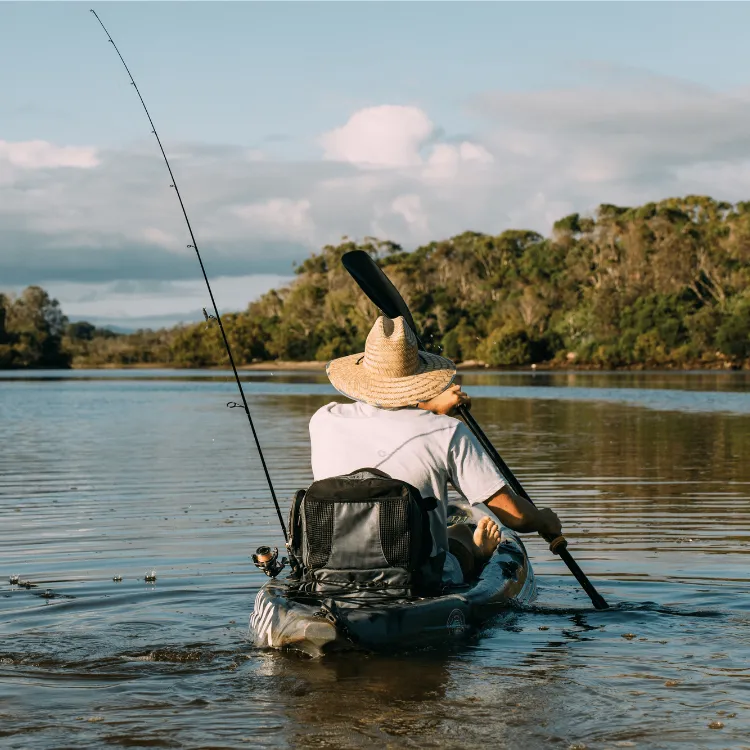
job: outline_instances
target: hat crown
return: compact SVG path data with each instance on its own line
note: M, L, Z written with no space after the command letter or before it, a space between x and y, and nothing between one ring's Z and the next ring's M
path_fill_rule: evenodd
M407 324L402 316L392 319L381 315L377 320L366 339L363 367L370 372L382 377L397 378L410 376L416 374L419 369L419 356L416 336Z
M381 315L376 321L367 338L364 353L340 357L329 362L326 369L330 381L338 391L349 398L382 408L393 409L413 406L430 400L447 388L455 377L456 367L450 360L435 354L419 351L417 336L409 327L403 317L389 318Z

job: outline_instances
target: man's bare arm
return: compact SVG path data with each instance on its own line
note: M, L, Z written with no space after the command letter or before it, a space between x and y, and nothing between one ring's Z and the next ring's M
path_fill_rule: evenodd
M506 486L492 497L485 502L486 506L495 514L502 524L509 528L522 533L537 532L546 537L558 537L561 533L561 523L556 514L550 508L538 508Z
M561 523L556 514L549 508L538 508L506 486L484 503L505 526L521 533L539 532L546 537L555 538L561 535ZM471 401L467 394L462 391L460 384L454 384L430 401L418 404L420 408L425 409L437 414L453 415L457 406L462 404L471 407Z

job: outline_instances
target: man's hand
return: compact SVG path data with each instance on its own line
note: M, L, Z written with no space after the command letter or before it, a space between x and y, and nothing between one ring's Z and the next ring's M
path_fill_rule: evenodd
M555 538L562 534L560 518L549 508L539 508L537 513L536 530L544 537L548 539Z
M419 403L418 407L432 412L436 414L449 415L453 415L456 409L460 405L465 405L470 409L471 401L469 396L461 390L461 386L456 384L451 386L430 401Z

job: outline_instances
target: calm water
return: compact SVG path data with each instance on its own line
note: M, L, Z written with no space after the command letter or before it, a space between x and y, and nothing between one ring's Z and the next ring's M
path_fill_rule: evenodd
M528 541L541 591L536 605L488 626L480 637L455 650L388 657L351 657L319 662L255 650L245 641L248 613L263 578L248 558L258 544L282 542L244 413L224 406L237 398L236 387L221 372L82 372L2 375L0 387L0 746L11 748L175 747L372 748L380 747L605 748L750 748L750 375L734 373L668 374L477 373L464 375L464 386L475 396L474 413L532 496L558 510L575 556L614 609L597 613L558 560L536 538ZM334 394L321 373L247 373L247 392L277 492L283 499L310 481L307 419ZM7 583L12 573L37 586L27 590ZM145 571L156 570L156 583L144 582Z

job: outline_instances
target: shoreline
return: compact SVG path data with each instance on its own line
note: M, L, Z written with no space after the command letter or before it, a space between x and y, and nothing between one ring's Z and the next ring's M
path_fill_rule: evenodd
M622 367L606 368L600 366L568 363L539 363L521 366L493 367L479 361L470 360L456 364L457 371L514 372L540 371L545 372L692 372L698 371L713 372L741 372L750 370L750 364L741 365L718 359L707 362L692 362L681 365L656 365L648 363L642 363ZM120 364L91 365L74 364L64 369L79 370L143 370L158 369L179 371L184 370L211 370L224 371L232 368L227 365L215 365L199 367L182 367L167 363L139 363L130 365ZM317 361L290 361L280 360L240 365L236 366L238 371L264 371L295 372L308 371L325 372L327 362ZM51 368L28 368L38 370Z
M77 370L116 370L123 369L146 370L151 369L178 370L215 370L220 371L231 370L230 365L215 365L196 367L182 367L167 363L138 363L129 365L121 364L90 365L84 364L74 364L68 369ZM326 362L310 361L271 361L255 363L247 365L237 365L238 372L245 371L290 371L325 370Z

